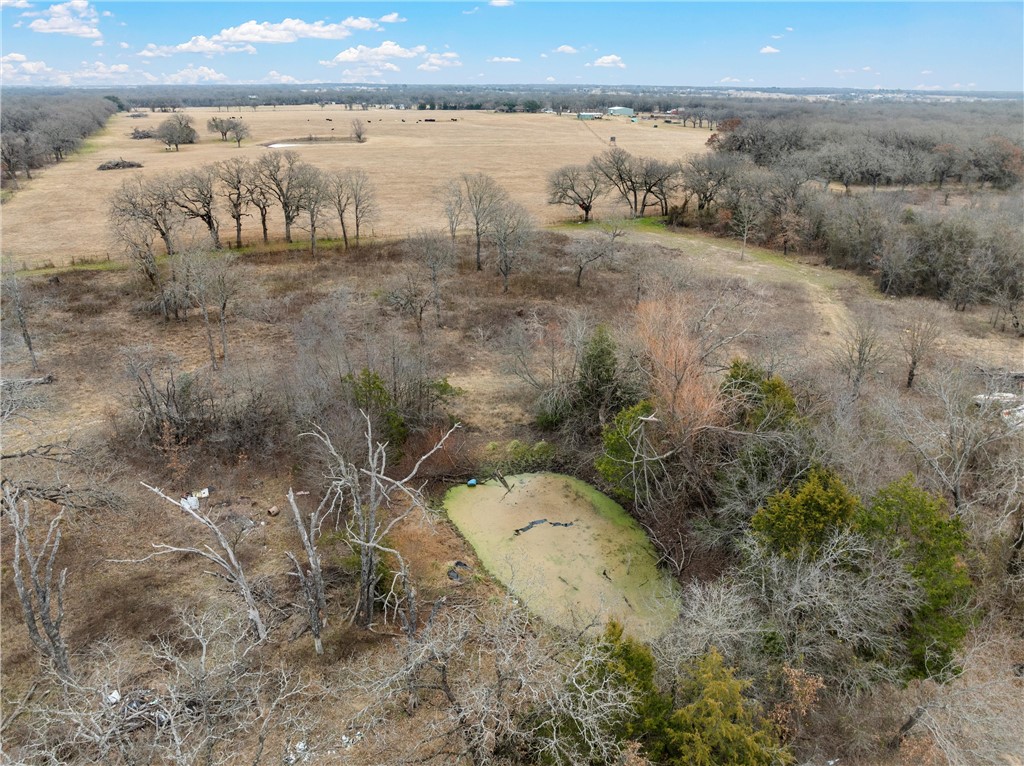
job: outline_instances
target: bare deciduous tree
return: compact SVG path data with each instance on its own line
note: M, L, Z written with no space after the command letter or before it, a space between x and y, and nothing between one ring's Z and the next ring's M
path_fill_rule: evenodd
M223 196L227 201L230 216L235 224L235 248L242 248L242 218L247 215L246 210L251 201L247 192L247 179L252 167L247 161L239 158L234 158L217 163L214 168L217 178L223 186L224 190Z
M140 563L159 556L180 553L194 554L203 558L212 563L222 571L223 575L236 589L246 605L247 618L259 641L263 642L267 639L268 631L261 615L255 594L238 558L235 549L237 540L233 541L224 530L205 512L199 506L198 497L188 496L176 501L157 488L141 483L150 491L182 510L190 517L208 530L216 544L216 548L207 544L202 548L173 546L165 544L153 544L156 552L140 559L129 560L133 563ZM240 537L245 535L244 530Z
M439 199L445 216L448 232L450 236L453 252L455 246L457 233L466 211L466 204L462 186L461 179L449 179L439 192Z
M899 344L907 365L906 385L908 389L912 387L919 367L934 350L942 334L942 325L929 305L919 304L915 307L898 337Z
M351 135L354 140L359 143L364 143L366 140L368 131L367 124L360 118L354 118L351 123Z
M51 520L41 545L30 540L32 502L27 498L23 498L12 484L5 482L3 488L3 515L7 516L14 535L13 577L29 637L39 652L50 661L61 678L70 680L71 670L68 650L62 631L64 616L64 595L67 573L66 569L55 572L56 560L61 541L62 510Z
M259 185L281 206L285 227L285 241L292 243L291 228L301 211L301 203L302 185L300 181L301 161L299 153L289 150L274 150L261 156L255 163L255 170Z
M576 271L576 287L581 288L584 270L589 266L614 260L618 249L618 240L625 236L625 231L617 226L609 225L599 234L574 240L568 247L568 251Z
M837 346L832 353L832 362L837 371L845 377L850 385L850 400L855 401L859 396L863 380L872 368L877 366L885 359L887 352L877 326L869 319L856 319L853 324L843 329Z
M220 249L219 226L215 210L217 173L214 167L209 164L188 170L177 175L171 182L174 188L172 198L186 219L195 219L201 221L207 228L214 249Z
M507 192L491 177L482 173L469 174L465 173L458 178L457 187L453 184L449 184L445 193L445 207L454 209L459 197L455 196L456 187L461 198L460 211L464 210L471 223L476 241L476 265L478 271L482 270L482 241L492 230L496 213L507 203ZM449 224L451 229L452 220L449 216Z
M314 260L317 256L317 231L323 216L324 209L331 201L331 193L328 181L324 173L312 165L303 163L296 168L296 178L295 182L299 187L299 207L307 214L311 254Z
M326 478L329 482L328 493L336 496L339 504L344 501L349 509L346 530L348 543L360 557L359 594L353 616L366 626L373 623L380 594L380 574L378 564L382 552L395 552L383 543L395 526L418 510L425 510L425 502L418 488L411 485L424 463L435 453L443 449L446 441L460 426L456 424L428 451L422 455L404 478L394 479L387 476L387 445L374 441L369 417L363 412L365 423L366 465L358 467L337 451L329 436L319 427L306 435L314 437L323 445L328 463ZM400 498L405 508L398 508Z
M4 315L13 317L29 355L33 372L38 371L38 362L28 325L25 302L21 287L21 283L11 263L5 263L3 267L2 286L0 293L3 303Z
M389 735L391 727L383 722L371 728L379 732L375 745L393 760L397 747L405 759L431 763L465 762L477 766L500 762L504 753L530 753L542 762L566 766L583 763L614 763L624 745L614 733L618 722L629 716L634 702L631 691L618 684L611 673L602 672L608 651L602 642L542 636L524 607L510 596L495 604L466 607L436 607L428 622L417 634L401 638L396 651L357 673L354 682L374 700L356 719L375 723L388 714L388 708L398 702L410 714L423 708L423 735L417 743L399 743Z
M503 280L503 293L508 293L509 279L512 272L519 269L529 252L529 245L535 234L534 224L528 212L520 205L508 199L494 211L490 225L489 236L494 243L497 251L496 267Z
M434 308L436 326L441 326L442 284L442 279L453 265L454 256L451 249L445 242L442 235L426 232L421 232L407 241L406 246L415 262L425 271L430 285L430 301Z
M630 217L635 218L640 215L641 171L638 161L627 151L618 147L613 147L600 154L593 157L590 164L616 191L627 205L630 211Z
M360 169L351 171L348 175L347 181L351 195L352 212L355 229L355 246L359 246L361 229L376 218L378 213L376 190L367 172Z
M293 490L289 489L287 497L295 526L300 536L306 557L306 566L302 565L296 556L290 552L286 554L295 568L295 573L300 582L314 643L316 654L323 655L323 649L321 636L323 628L327 626L325 588L320 557L317 545L325 518L338 513L337 503L344 498L332 486L314 511L306 518L298 507Z
M988 459L998 452L1001 444L1012 437L1012 432L999 418L1000 402L978 404L974 398L982 387L965 372L956 368L938 372L918 386L919 397L891 397L883 402L891 429L906 443L942 489L949 494L957 514L963 515L971 502L970 487L984 485L983 479Z
M567 165L552 172L548 179L548 204L563 204L579 208L584 216L584 222L589 222L592 209L595 202L605 191L603 174L592 164L586 165Z

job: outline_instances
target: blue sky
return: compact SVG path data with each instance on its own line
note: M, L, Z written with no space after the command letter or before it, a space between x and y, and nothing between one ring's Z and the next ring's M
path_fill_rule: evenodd
M945 90L1024 90L1024 3L920 2L794 2L541 2L537 0L483 0L479 2L116 2L2 0L2 72L4 85L100 85L154 83L302 83L325 82L535 84L803 86Z

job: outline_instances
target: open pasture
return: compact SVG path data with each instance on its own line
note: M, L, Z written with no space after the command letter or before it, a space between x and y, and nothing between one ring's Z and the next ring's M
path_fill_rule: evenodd
M353 118L367 122L367 142L326 141L293 147L304 160L327 171L353 167L368 171L376 184L379 214L372 226L373 235L391 237L445 225L435 192L446 180L464 171L490 174L543 224L573 217L572 209L547 204L546 179L553 168L572 163L583 163L610 146L609 139L634 154L674 160L703 150L709 131L650 121L631 123L627 117L585 122L570 114L507 114L475 111L349 110L340 106L299 106L225 112L211 108L186 110L199 134L199 143L167 151L158 140L134 140L129 137L134 128L154 129L169 115L154 113L136 119L123 112L112 117L106 129L89 140L85 151L40 173L3 206L3 250L19 268L121 256L108 237L107 210L112 193L133 173L151 176L236 157L253 160L269 150L264 144L314 137L348 138ZM207 121L213 116L242 118L252 133L240 148L206 129ZM140 170L96 171L99 163L120 158L143 163ZM624 214L613 197L604 197L594 206L597 219ZM248 243L259 239L259 217L246 219L243 235ZM279 212L271 217L272 236L282 236L283 226ZM231 222L224 212L222 224L226 232Z

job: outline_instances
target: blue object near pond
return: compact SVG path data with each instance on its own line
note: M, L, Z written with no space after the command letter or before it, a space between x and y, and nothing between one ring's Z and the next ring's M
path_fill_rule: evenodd
M477 479L473 478L469 480L468 479L467 485L471 487L475 487L478 483Z

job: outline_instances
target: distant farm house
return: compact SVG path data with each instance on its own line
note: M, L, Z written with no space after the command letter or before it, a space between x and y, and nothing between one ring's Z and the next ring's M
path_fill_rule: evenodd
M636 114L632 108L620 106L615 106L607 108L607 114L610 116L623 116L632 117Z
M602 119L604 115L602 113L592 112L578 112L577 115L577 119L582 120L591 120Z

